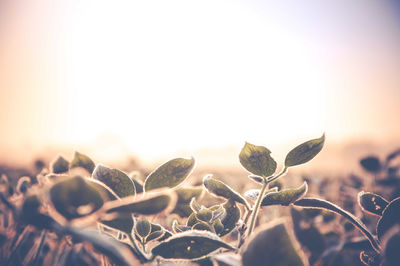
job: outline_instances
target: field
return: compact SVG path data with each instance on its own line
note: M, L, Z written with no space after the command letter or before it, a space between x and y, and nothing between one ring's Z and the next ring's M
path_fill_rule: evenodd
M211 171L197 166L194 158L175 158L154 169L148 169L138 166L122 171L94 162L86 155L76 152L73 159L69 161L60 156L48 164L36 160L35 169L26 170L3 166L1 170L0 265L9 265L245 265L395 265L399 261L400 185L400 150L394 150L383 159L372 156L354 159L364 171L362 177L354 174L325 176L312 174L300 175L298 170L304 163L311 164L323 147L325 140L324 136L299 144L286 155L284 163L274 161L266 147L246 143L237 158L243 168Z

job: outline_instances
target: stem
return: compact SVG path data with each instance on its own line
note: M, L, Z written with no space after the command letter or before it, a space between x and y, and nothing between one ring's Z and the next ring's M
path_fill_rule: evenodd
M284 167L281 171L281 172L277 174L264 179L264 181L263 185L253 209L251 216L250 226L248 230L247 236L248 236L253 232L255 225L256 220L261 204L263 197L264 199L264 194L267 188L268 188L268 184L276 180L287 173L287 167Z
M141 263L149 262L149 258L145 255L137 245L131 234L127 234L130 241L132 245L133 251L135 251L135 254L137 258L138 258Z
M263 196L265 191L268 186L268 182L264 182L261 190L254 207L253 206L253 211L251 217L250 225L248 231L247 236L250 236L252 232L254 229L256 220L259 210Z
M267 178L267 183L270 183L276 180L287 173L288 172L288 168L286 167L284 167L281 172L274 176L272 176L269 178Z

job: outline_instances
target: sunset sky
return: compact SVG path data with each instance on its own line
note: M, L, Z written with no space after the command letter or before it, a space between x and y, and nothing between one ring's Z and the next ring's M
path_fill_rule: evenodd
M190 154L196 155L197 150L229 147L240 148L245 141L268 146L273 150L316 137L326 132L327 140L335 143L356 139L400 142L400 10L395 1L376 0L276 1L249 0L237 1L86 1L70 0L7 1L0 1L0 160L30 155L45 149L58 147L72 151L78 149L99 154L98 158L134 153L145 160Z

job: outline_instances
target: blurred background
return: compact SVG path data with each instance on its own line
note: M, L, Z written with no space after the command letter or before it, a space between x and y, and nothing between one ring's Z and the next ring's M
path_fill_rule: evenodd
M113 162L134 158L144 164L155 164L170 158L194 155L199 166L239 166L237 156L245 141L269 147L278 161L282 161L287 151L299 143L326 133L326 147L310 166L321 169L351 171L351 163L358 164L358 157L371 153L384 154L400 147L400 7L397 1L378 0L274 1L248 0L225 1L217 0L196 2L188 1L80 1L74 0L64 1L42 0L35 1L2 0L0 6L0 164L29 164L36 158L46 158L61 154L70 159L76 149L98 161Z

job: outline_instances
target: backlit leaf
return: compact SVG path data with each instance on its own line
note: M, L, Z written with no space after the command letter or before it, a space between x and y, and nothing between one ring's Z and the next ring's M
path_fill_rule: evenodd
M292 189L286 189L276 192L270 192L266 194L262 201L261 206L266 206L279 204L285 206L287 206L304 196L307 192L308 188L308 186L306 182L304 182L300 187Z
M190 215L192 211L190 207L190 203L192 198L198 199L202 196L203 192L203 188L201 187L185 187L183 188L179 188L175 189L175 191L178 197L178 200L175 209L171 212L176 213L182 217L186 217Z
M376 194L362 191L358 195L358 201L363 210L369 213L380 216L382 215L383 211L389 203L387 200L380 196Z
M242 255L242 260L243 266L266 265L276 265L299 266L306 265L304 256L299 245L295 239L292 232L289 233L289 231L285 224L281 222L275 222L257 230L247 242L245 245L244 251Z
M177 158L169 161L160 166L156 169L146 178L144 186L144 191L149 191L158 188L167 187L172 188L178 185L184 181L191 173L195 165L195 161L194 158L188 159L181 158Z
M254 201L256 201L259 195L260 191L260 189L251 189L247 191L243 194L247 197ZM277 192L278 190L278 188L276 187L274 187L272 188L266 192L264 193L267 194L271 192Z
M321 137L316 139L310 140L301 144L290 151L287 155L285 161L285 167L289 167L298 165L303 164L309 161L315 157L322 149L324 144L325 139L325 135L324 133Z
M51 172L54 173L58 174L66 172L69 170L69 163L64 157L60 156L59 155L56 160L51 163Z
M83 177L76 176L57 183L51 187L50 192L50 197L53 204L56 210L61 214L68 220L84 216L88 214L92 213L97 210L102 206L104 202L99 192L88 184ZM82 212L82 208L87 209L86 211Z
M70 163L70 164L69 168L71 169L76 167L80 167L86 169L91 175L93 171L95 167L95 166L94 162L87 156L78 152L76 152L75 151L73 160Z
M214 234L210 232L206 231L189 231L176 234L153 248L152 251L153 254L168 259L194 259L199 258L205 256L214 251L220 248L224 248L234 250L234 248L228 244L224 242L218 237Z
M144 239L145 238L150 234L151 230L151 226L150 222L147 219L143 218L139 218L141 219L137 219L135 223L135 230L137 235Z
M135 188L133 183L131 179L123 172L117 169L109 168L100 164L96 166L93 172L92 177L102 182L106 185L113 191L121 198L129 196L135 195Z
M241 164L246 170L255 175L266 177L270 176L276 171L277 165L275 161L270 155L271 151L265 147L261 146L257 146L246 142L239 155L239 159Z
M400 197L399 197L390 202L386 208L385 208L379 221L378 220L377 229L377 235L380 240L382 239L386 232L388 232L393 226L398 225L400 224Z
M221 181L218 180L211 177L211 175L206 175L203 180L203 183L206 189L211 193L215 195L223 197L227 199L230 199L237 202L245 205L247 209L250 209L250 206L246 199L242 197L242 196L227 185Z

